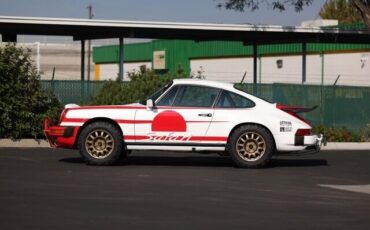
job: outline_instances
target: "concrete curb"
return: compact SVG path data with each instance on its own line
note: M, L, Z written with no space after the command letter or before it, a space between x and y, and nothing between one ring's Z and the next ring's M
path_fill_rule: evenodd
M328 142L326 146L322 146L321 150L370 150L370 142Z
M45 140L39 140L39 142L33 139L23 139L14 141L10 139L0 139L0 147L5 147L24 148L36 148L40 147L43 148L50 147L49 143Z
M0 148L3 147L25 148L45 148L50 147L47 141L45 140L41 140L38 142L33 139L22 139L18 141L13 141L10 139L0 139ZM354 142L331 142L326 144L328 145L326 146L322 146L321 150L370 150L370 142L358 142L360 143Z

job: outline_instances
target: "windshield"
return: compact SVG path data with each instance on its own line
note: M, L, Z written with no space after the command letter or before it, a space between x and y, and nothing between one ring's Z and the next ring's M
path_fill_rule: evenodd
M255 87L251 84L244 84L236 83L238 84L234 84L234 88L238 90L252 95L260 99L269 103L274 103L266 97L265 97L261 95L257 95L253 93L253 87ZM258 87L262 87L261 85L257 85L257 90L258 92Z
M154 103L155 102L173 83L173 81L172 81L170 82L163 87L161 88L151 95L144 100L139 101L140 104L144 104L145 105L147 100L150 99L152 99Z

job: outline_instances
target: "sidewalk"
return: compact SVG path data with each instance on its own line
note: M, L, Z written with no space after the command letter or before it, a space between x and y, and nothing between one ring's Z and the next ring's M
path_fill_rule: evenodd
M18 141L13 141L10 139L0 139L0 147L7 147L26 148L33 148L42 147L40 148L50 147L49 143L45 140L41 140L38 142L33 139L22 139Z
M328 141L327 146L322 146L321 150L370 150L370 142L329 142Z
M40 142L38 142L33 139L23 139L19 141L13 141L9 139L0 139L0 148L2 147L6 147L27 148L45 148L50 147L47 141L45 140L40 140ZM358 142L360 143L354 142L329 142L326 146L322 146L322 150L370 150L370 142Z

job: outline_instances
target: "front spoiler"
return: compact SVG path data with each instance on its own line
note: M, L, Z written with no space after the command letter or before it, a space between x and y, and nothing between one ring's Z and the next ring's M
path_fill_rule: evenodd
M50 145L50 147L57 148L75 148L75 142L79 127L64 126L56 125L50 119L46 119L45 121L44 119L43 130L45 135Z

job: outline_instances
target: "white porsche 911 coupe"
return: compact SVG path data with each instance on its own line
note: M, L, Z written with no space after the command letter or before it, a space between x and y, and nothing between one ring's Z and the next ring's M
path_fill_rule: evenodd
M311 125L296 113L309 111L311 109L274 104L235 88L234 84L203 80L187 79L178 79L173 81L143 101L133 104L109 106L90 106L66 105L58 124L54 124L49 120L44 121L44 132L49 142L52 147L79 149L82 156L88 164L99 165L108 165L116 163L121 157L126 157L131 150L193 151L198 152L208 151L231 155L237 167L261 167L267 164L274 153L298 151L313 148L318 151L322 142L322 135L313 135Z

